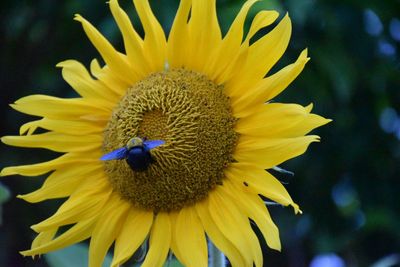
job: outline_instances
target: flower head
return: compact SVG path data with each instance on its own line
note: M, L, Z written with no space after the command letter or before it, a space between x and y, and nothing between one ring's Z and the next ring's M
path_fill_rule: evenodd
M167 40L162 28L152 12L147 0L133 0L145 32L144 38L139 36L116 0L110 0L110 8L123 37L125 53L118 52L84 17L76 15L88 37L105 61L104 67L94 59L90 66L90 74L78 61L70 60L59 63L64 78L81 97L66 99L42 95L31 95L18 100L12 106L15 110L42 118L20 126L20 136L6 136L1 139L4 143L15 146L51 149L65 154L51 161L30 165L9 167L2 170L1 176L16 174L34 176L51 173L41 188L33 192L19 197L30 202L39 202L48 199L68 197L54 215L32 227L38 234L30 250L22 251L22 255L38 255L90 238L89 266L100 266L107 252L115 241L112 267L125 263L148 237L150 246L142 266L162 266L170 249L185 266L207 266L207 238L228 257L232 266L262 266L262 255L259 242L250 225L250 219L259 227L269 247L277 250L281 248L278 231L270 216L261 196L285 206L291 205L297 214L299 209L280 182L267 171L287 160L304 153L310 143L319 140L318 136L305 134L330 121L310 112L313 107L269 102L294 80L308 61L307 50L303 51L294 63L273 74L268 74L287 47L291 33L290 17L286 15L269 33L250 44L250 39L261 29L275 22L279 15L274 11L261 11L254 18L248 33L244 36L244 22L249 10L256 0L249 0L243 6L226 35L222 37L216 14L215 0L182 0ZM34 134L38 128L45 129L45 133ZM70 227L61 233L59 228Z

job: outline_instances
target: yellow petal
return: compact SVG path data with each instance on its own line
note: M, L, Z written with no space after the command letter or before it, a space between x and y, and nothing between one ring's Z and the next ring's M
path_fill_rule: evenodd
M88 164L92 163L97 162L101 155L98 152L90 155L93 157L88 157L84 155L77 153L68 153L61 156L53 160L41 163L29 165L25 165L9 167L4 168L1 172L0 176L16 175L17 174L27 176L36 176L41 175L53 170L77 164L77 163L82 164Z
M119 53L114 48L100 32L94 27L89 22L79 15L75 15L74 20L81 22L83 28L89 39L101 55L106 63L121 80L125 82L129 85L134 84L139 78L137 74L133 72L129 63L126 58L126 56Z
M278 25L268 34L262 37L249 47L248 52L247 60L240 74L235 76L227 83L227 87L229 87L229 96L234 97L239 96L248 90L248 88L258 83L269 71L283 54L287 47L291 33L291 24L290 19L287 14Z
M187 266L187 262L186 264L185 259L186 258L179 250L178 242L178 238L176 234L176 224L179 213L179 211L173 211L169 213L172 230L171 243L171 245L170 246L173 253L180 263L181 263L185 266Z
M123 200L115 193L108 201L100 215L98 221L95 226L91 237L89 249L89 267L101 267L107 252L119 233L122 225L125 219L131 204Z
M49 132L47 133L25 136L5 136L1 138L2 142L8 145L20 147L39 148L43 148L58 152L77 152L86 151L94 149L100 149L102 142L102 135L75 136L55 133L53 132Z
M44 118L39 120L33 121L23 124L20 128L20 135L26 134L31 135L39 128L64 134L71 135L79 135L98 134L102 134L105 127L105 123L101 123L90 121L79 121L61 120Z
M153 213L134 208L131 208L127 217L116 239L113 260L111 266L114 267L120 266L128 260L144 241L149 232L153 222Z
M157 20L151 10L148 0L134 0L134 4L138 14L143 26L145 32L145 36L143 48L143 52L146 56L150 67L150 72L160 71L163 70L166 59L166 40L164 32L160 24Z
M274 74L260 81L257 85L250 87L240 93L242 94L237 97L232 99L233 114L237 117L243 117L249 115L249 107L251 107L258 104L262 104L267 101L271 99L283 91L300 73L309 59L307 56L307 49L305 49L298 58L295 63L287 66L281 70Z
M111 11L123 36L124 44L129 62L134 72L138 73L139 76L144 77L151 73L143 51L143 42L142 38L138 35L133 26L127 14L120 8L118 4L118 0L112 0L109 2Z
M233 267L239 267L246 266L244 256L240 250L236 246L236 244L231 243L225 235L221 231L216 225L210 214L208 207L209 203L208 199L195 203L196 211L208 236L216 247L222 252L226 255L230 262Z
M260 83L256 91L262 92L264 93L259 96L263 102L267 101L273 98L283 91L288 85L292 83L295 78L299 75L304 68L305 64L311 59L308 56L308 50L304 49L301 53L296 61L290 65L287 66L278 72L271 76L266 78L264 82Z
M34 248L30 250L23 251L19 252L24 256L31 256L45 253L59 249L84 240L90 238L94 223L98 220L98 215L93 217L79 222L62 234L56 238L51 241L40 246Z
M230 194L230 195L237 200L236 203L240 209L246 211L247 216L253 220L258 227L262 233L267 243L270 248L275 249L279 251L281 250L281 245L279 235L279 230L272 220L267 208L259 196L255 194L244 192L245 185L239 186L228 179L225 179L222 189L225 193Z
M59 119L76 120L80 118L91 118L91 120L108 120L111 114L111 110L105 104L100 101L93 103L81 98L74 98L66 99L48 96L46 95L30 95L17 100L14 104L9 105L13 108L18 111L26 114L54 119Z
M235 159L240 162L246 162L258 165L265 169L268 169L276 166L287 160L303 154L311 142L319 142L319 136L310 135L309 136L305 136L290 138L269 139L244 136L240 136L234 155Z
M294 125L304 120L308 113L304 107L300 105L294 104L269 103L260 105L252 114L246 117L239 119L235 126L235 130L240 133L263 137L287 137L285 136L277 135L285 129L291 128Z
M143 263L141 267L155 267L162 266L166 259L170 247L171 237L171 226L170 219L168 214L164 212L161 212L157 214L151 230L150 237L149 250Z
M217 186L214 190L212 194L209 194L209 208L210 214L216 225L225 236L243 252L243 256L245 257L247 265L252 266L253 260L256 266L262 266L262 254L257 237L251 228L249 220L238 208L232 199L221 190L220 186Z
M242 7L240 11L233 22L227 34L219 44L218 49L215 50L215 54L211 57L209 65L209 76L212 80L217 78L226 68L230 64L232 64L232 60L238 56L239 50L243 39L244 23L247 16L249 10L255 2L260 0L248 0ZM219 81L217 82L221 83L224 81Z
M188 56L185 65L194 70L208 74L210 73L207 64L213 52L221 41L221 33L216 13L216 0L211 0L207 1L201 0L193 0L192 5L191 14L189 22L189 29Z
M90 70L91 74L95 77L101 73L102 69L102 66L101 68L100 64L97 59L92 59L91 63L90 64ZM112 89L111 87L110 89Z
M207 267L208 263L208 256L207 245L204 230L198 217L196 212L192 206L181 209L177 217L174 234L174 238L176 239L176 244L181 257L183 257L183 261L187 267L200 267L202 266Z
M308 114L308 115L304 121L300 124L295 127L293 127L292 132L296 131L295 132L301 134L299 135L304 135L309 133L312 130L316 128L326 124L332 121L331 119L327 119L318 115L314 114Z
M278 18L279 14L275 11L262 11L257 14L253 20L249 31L244 42L242 44L239 52L235 57L231 59L231 63L227 67L216 79L218 84L225 84L225 90L228 96L232 89L224 82L234 77L240 75L245 66L246 61L249 53L249 43L251 38L261 29L271 24Z
M67 60L57 64L57 68L58 67L62 68L62 75L65 81L80 95L85 98L91 98L93 102L97 99L103 101L107 104L109 109L112 109L119 97L118 95L98 81L93 79L85 67L79 62L75 60Z
M244 42L244 43L248 44L250 43L250 39L261 29L270 25L275 22L278 17L279 17L279 13L277 11L271 10L263 10L259 12L258 12L252 22L251 26Z
M109 183L105 178L99 181L88 181L72 194L60 207L54 215L43 221L30 227L37 232L45 231L55 227L58 227L78 222L99 214L104 205L109 198L111 191Z
M241 188L245 182L248 185L244 188L250 192L257 194L260 194L272 200L285 206L291 205L295 210L296 213L299 212L298 205L295 204L286 190L282 184L274 177L265 170L253 165L249 164L235 163L230 165L228 169L225 172L226 177L236 184Z
M182 0L180 2L178 10L175 18L168 38L167 51L168 58L168 62L172 68L178 68L183 67L186 60L187 54L188 31L188 27L187 23L190 11L191 5L192 0Z
M23 195L19 195L18 197L32 203L43 201L47 199L50 199L66 197L70 195L77 189L79 185L83 183L88 179L95 181L101 178L103 174L99 174L103 171L103 167L99 164L97 167L96 165L92 166L82 165L81 167L67 168L58 169L49 176L45 181L42 187L35 191L28 194Z
M90 67L91 74L101 83L108 88L114 92L114 94L118 95L120 97L124 96L126 91L129 86L127 88L127 84L119 79L110 69L106 64L103 68L100 66L99 62L95 59L94 58L91 62Z
M53 239L56 234L58 230L58 228L53 228L53 229L39 233L33 241L31 247L31 249L34 249L39 247L48 243Z
M109 88L113 90L115 93L121 97L125 95L127 88L131 87L132 85L121 81L107 65L105 65L105 66L101 68L94 71L93 76L97 78L98 80L99 81Z
M314 114L310 114L308 110L300 105L292 104L270 103L260 105L258 109L255 110L253 114L238 120L235 126L235 131L243 135L268 138L277 138L298 137L306 134L315 128L323 125L331 121Z

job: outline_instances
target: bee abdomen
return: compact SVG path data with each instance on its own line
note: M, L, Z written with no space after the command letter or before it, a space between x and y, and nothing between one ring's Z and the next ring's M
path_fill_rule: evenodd
M153 162L151 155L149 151L143 147L135 147L131 149L130 149L127 156L126 160L129 166L135 171L143 171L147 169L149 165Z

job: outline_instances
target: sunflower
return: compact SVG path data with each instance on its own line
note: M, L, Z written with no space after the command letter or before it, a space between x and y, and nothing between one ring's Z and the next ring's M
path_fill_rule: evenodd
M75 20L81 23L86 34L105 62L103 67L95 58L90 65L90 73L80 62L69 60L58 63L65 80L80 96L66 99L43 95L33 95L22 98L11 105L15 110L41 118L21 125L20 136L6 136L1 139L5 144L22 147L43 148L62 153L57 159L41 163L3 168L1 176L14 175L35 176L51 173L39 190L18 197L33 203L49 199L67 198L53 216L31 227L38 233L30 250L20 252L25 256L33 256L59 249L90 238L89 255L89 266L100 266L110 247L114 244L112 266L119 266L128 260L139 247L148 240L149 248L142 266L162 266L170 250L186 266L208 266L208 240L226 255L233 266L263 266L263 260L259 241L251 226L251 221L257 225L270 248L281 250L278 230L271 218L264 202L265 198L285 206L292 206L297 214L300 210L280 182L266 171L305 152L310 143L318 141L318 136L305 134L330 121L311 113L312 105L304 107L296 104L285 104L270 101L287 87L302 70L309 59L306 50L302 51L296 61L273 74L268 73L287 48L291 32L290 16L285 15L270 32L255 41L250 41L259 30L274 23L279 15L274 11L261 11L254 18L246 36L243 29L246 17L255 0L245 2L226 34L222 36L217 18L215 0L181 0L175 19L167 39L147 0L133 0L145 33L143 38L136 32L127 15L119 6L117 0L110 0L109 6L123 37L125 53L119 52L83 17L76 15ZM143 142L136 146L146 157L140 170L134 169L128 161L133 137ZM112 160L101 160L102 156L123 149L125 156ZM160 144L150 149L144 143L158 140Z

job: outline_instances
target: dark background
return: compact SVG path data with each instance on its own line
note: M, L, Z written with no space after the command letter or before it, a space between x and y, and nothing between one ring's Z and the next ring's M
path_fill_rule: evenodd
M303 48L308 47L311 60L299 77L276 101L300 103L306 105L313 101L315 112L334 120L330 124L314 131L322 137L322 143L313 143L306 154L287 162L282 166L295 172L295 176L289 179L288 190L305 214L295 217L290 209L271 207L274 218L280 229L283 247L282 253L265 250L265 266L292 267L379 267L400 266L400 167L400 44L400 0L346 0L342 1L290 0L281 1L269 0L256 4L252 14L263 8L279 10L282 15L288 10L293 22L293 36L287 52L279 63L278 68L294 61ZM8 105L21 97L31 94L47 94L66 98L74 95L62 78L55 64L66 59L75 58L88 65L91 59L99 56L85 36L79 24L72 20L74 14L79 13L89 20L118 47L122 48L121 37L105 2L97 0L84 1L20 0L22 1L2 1L0 15L0 115L0 136L18 134L19 126L32 118L12 110ZM34 206L14 197L38 188L45 177L7 177L1 179L0 202L2 221L0 228L0 266L65 266L48 257L34 260L20 256L17 251L29 248L34 235L29 226L38 222L54 212L61 201L48 201ZM6 166L32 163L50 159L56 156L49 151L11 148L0 143L0 169ZM244 1L235 0L217 0L221 28L225 32ZM179 1L153 0L151 4L164 27L168 32ZM125 7L140 30L138 20L130 1L120 0L121 5Z

